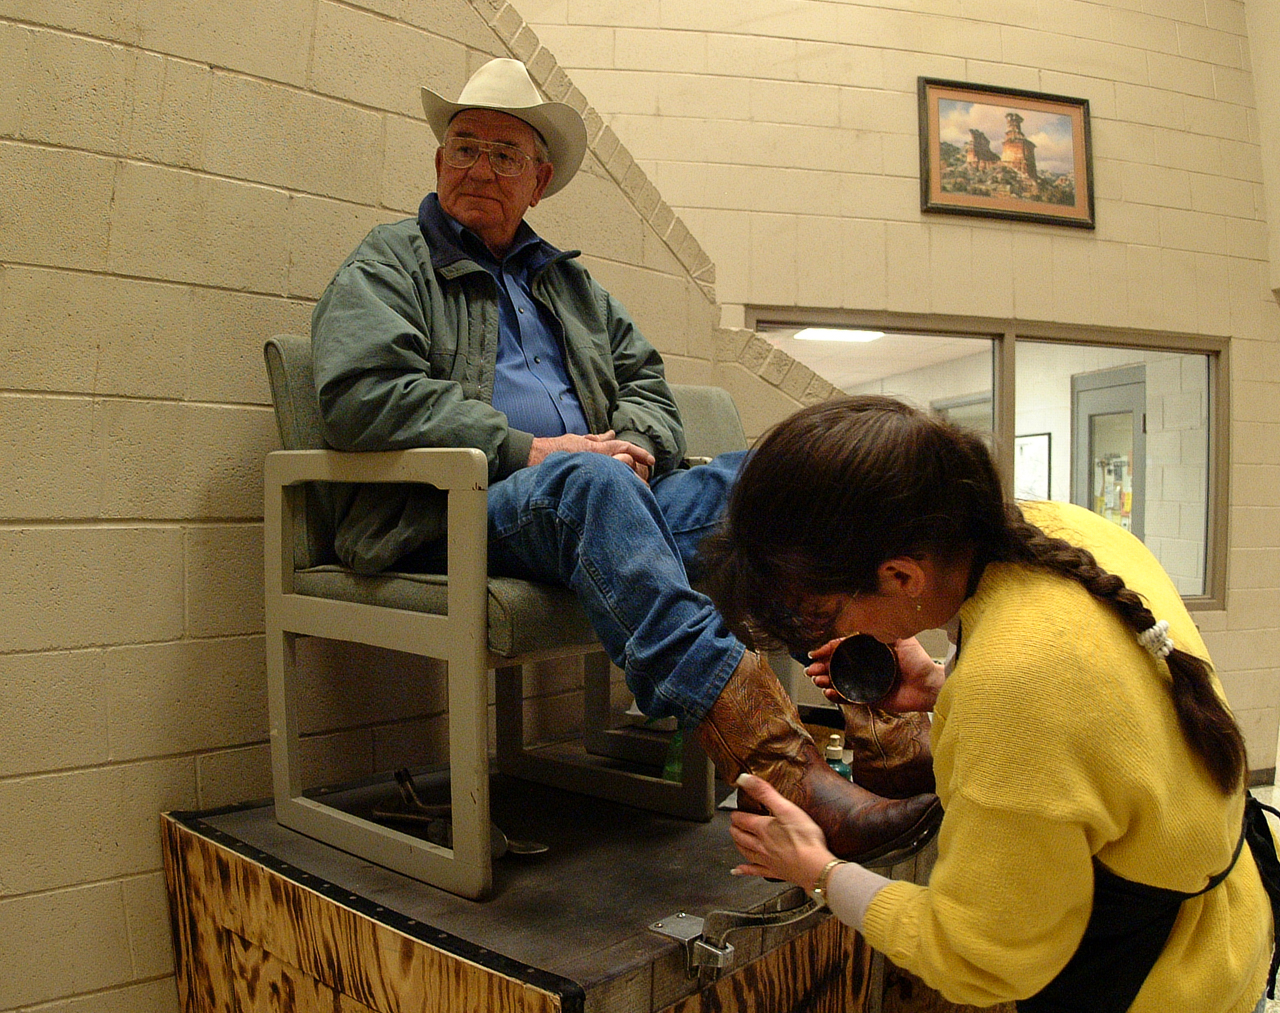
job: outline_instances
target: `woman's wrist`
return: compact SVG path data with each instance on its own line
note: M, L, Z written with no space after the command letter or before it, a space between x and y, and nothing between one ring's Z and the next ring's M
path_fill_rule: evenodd
M945 684L947 675L946 668L943 663L933 662L932 671L926 681L926 692L934 703Z
M856 929L861 929L867 909L878 893L892 881L855 863L845 862L836 866L829 872L825 895L827 905L840 921Z
M817 875L811 888L807 891L812 898L822 905L827 905L830 876L840 866L847 864L844 860L832 856L823 866Z
M800 865L803 869L803 875L791 881L811 895L825 866L836 857L824 847L815 849L804 849L798 856Z

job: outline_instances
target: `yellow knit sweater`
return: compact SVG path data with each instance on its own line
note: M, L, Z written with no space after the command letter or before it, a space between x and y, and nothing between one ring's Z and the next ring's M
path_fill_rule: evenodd
M993 564L960 612L961 643L956 665L937 702L932 734L936 777L945 813L938 840L939 856L927 887L895 881L878 893L867 911L863 931L870 944L956 1002L984 1005L1032 996L1059 972L1077 948L1091 911L1093 856L1126 880L1193 893L1228 865L1241 831L1243 793L1224 798L1184 741L1172 704L1167 666L1147 653L1124 623L1074 581L1019 565ZM1131 1013L1251 1013L1264 987L1272 936L1270 909L1247 846L1227 880L1205 895L1184 902L1167 945L1131 1008ZM1092 550L1101 565L1143 596L1157 619L1167 619L1175 645L1207 660L1208 653L1174 586L1142 542L1091 512L1064 504L1024 504L1026 517L1048 533Z

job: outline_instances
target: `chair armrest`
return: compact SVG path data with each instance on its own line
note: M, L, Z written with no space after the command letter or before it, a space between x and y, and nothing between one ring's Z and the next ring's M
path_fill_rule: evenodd
M345 452L330 450L288 450L272 451L266 455L265 477L268 486L285 487L303 482L400 483L425 483L447 490L486 490L488 483L488 462L483 452L474 448L415 448L401 451L375 452Z
M302 520L295 507L305 482L394 483L426 483L448 492L448 573L456 575L467 573L466 594L482 594L486 564L488 462L483 452L474 448L415 448L410 450L382 452L345 452L318 449L269 451L264 464L264 533L267 587L291 591L294 562L294 525ZM451 602L456 592L451 583Z

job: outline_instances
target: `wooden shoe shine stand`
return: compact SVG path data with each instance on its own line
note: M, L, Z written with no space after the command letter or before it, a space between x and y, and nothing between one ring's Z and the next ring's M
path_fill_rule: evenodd
M485 902L462 899L280 826L269 804L205 813L169 813L162 818L163 847L174 935L180 1005L184 1013L334 1013L710 1013L714 1011L842 1013L939 1013L962 1010L870 951L860 936L827 914L797 926L748 929L729 937L734 951L721 967L690 972L689 945L653 927L720 912L791 908L803 895L786 885L727 875L737 858L727 831L728 815L718 811L710 823L694 823L499 776L492 789L494 819L512 837L532 837L549 845L546 854L495 858L493 895ZM933 847L887 872L896 878L923 879ZM394 798L393 784L372 788Z
M704 825L583 797L555 803L563 832L510 816L501 787L494 785L495 816L513 836L537 833L550 847L543 856L495 858L493 894L485 901L466 900L355 857L278 825L269 806L208 814L165 814L163 840L175 943L180 1004L184 1012L414 1013L692 1013L704 1010L811 1010L815 1013L848 1013L865 1009L871 954L859 936L828 915L801 931L785 926L733 935L733 955L722 969L690 975L686 944L651 927L706 915L713 909L766 910L805 899L791 887L727 875L733 861L724 812ZM546 789L517 782L515 790L532 808L546 810Z

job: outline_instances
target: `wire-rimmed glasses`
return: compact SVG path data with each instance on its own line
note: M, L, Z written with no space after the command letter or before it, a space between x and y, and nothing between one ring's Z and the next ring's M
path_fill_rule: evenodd
M490 166L497 175L512 177L519 176L535 161L534 157L515 146L500 142L491 142L467 137L453 136L446 139L443 146L445 163L455 168L467 169L474 165L482 153L487 154Z

